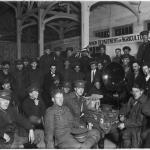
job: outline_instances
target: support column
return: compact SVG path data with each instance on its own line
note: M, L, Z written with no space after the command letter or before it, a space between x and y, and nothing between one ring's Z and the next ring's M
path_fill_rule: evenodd
M44 10L40 8L39 7L38 18L38 42L39 52L39 56L42 56L44 52L44 32L45 26L43 22L44 22L43 19L42 15L43 15Z
M81 48L83 48L89 45L89 14L90 16L89 6L88 2L83 1L82 3L81 1L81 7L82 5L81 10L81 25L82 23L81 28L82 28L81 31Z
M17 18L17 59L21 59L21 38L22 34L21 25L21 19L19 18Z

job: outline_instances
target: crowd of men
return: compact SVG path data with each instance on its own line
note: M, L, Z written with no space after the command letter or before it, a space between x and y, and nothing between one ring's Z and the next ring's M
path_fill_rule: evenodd
M150 103L149 96L150 98L150 43L148 40L148 31L143 31L141 34L143 38L143 43L140 45L136 58L130 54L131 49L128 45L123 47L123 54L120 48L115 49L116 56L112 58L107 54L107 50L105 45L99 45L99 52L95 55L90 54L88 47L87 47L81 51L74 52L71 48L66 49L66 53L62 55L61 48L57 48L53 53L50 49L44 49L44 55L39 58L41 59L33 58L32 59L26 58L19 60L12 64L8 61L3 61L1 65L0 76L0 130L0 148L82 148L102 148L100 144L103 138L101 131L95 127L88 124L81 119L82 113L87 110L85 103L84 97L94 94L102 95L99 100L101 105L111 106L115 109L119 109L119 117L120 121L116 129L110 132L111 138L119 148L133 148L150 147L148 138L150 135L149 129ZM124 84L114 91L107 89L103 81L102 73L104 68L112 62L118 63L123 67L125 74Z

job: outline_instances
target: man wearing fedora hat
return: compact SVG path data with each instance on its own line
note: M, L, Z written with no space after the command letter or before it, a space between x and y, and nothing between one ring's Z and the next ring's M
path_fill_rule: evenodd
M29 131L29 141L31 141L31 144L34 140L34 133L32 124L26 119L21 115L20 115L14 107L9 105L11 100L11 93L7 90L1 90L0 93L0 128L0 148L20 148L18 147L24 143L21 142L25 142L28 140L24 140L20 137L17 141L15 134L16 134L16 124L20 125L26 129L30 130Z

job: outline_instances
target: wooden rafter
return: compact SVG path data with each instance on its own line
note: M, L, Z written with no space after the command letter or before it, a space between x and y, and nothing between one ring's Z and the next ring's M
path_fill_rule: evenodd
M61 31L54 26L50 24L47 24L47 26L51 28L57 32L59 35L59 31Z
M51 2L47 7L44 12L42 17L44 21L44 19L45 17L51 8L59 2Z
M44 24L48 23L48 22L53 20L56 19L66 18L67 19L73 20L78 22L79 20L77 15L67 14L69 15L64 14L66 15L61 14L63 15L55 15L52 17L48 18L44 20Z

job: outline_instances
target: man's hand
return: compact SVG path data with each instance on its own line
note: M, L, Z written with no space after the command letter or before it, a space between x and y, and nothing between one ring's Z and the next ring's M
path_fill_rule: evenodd
M6 143L10 141L10 138L8 134L4 133L4 136L3 137L6 141Z
M120 123L118 126L118 128L122 130L123 129L125 128L125 124L124 123Z
M34 133L33 129L30 129L29 132L29 142L33 143L35 139Z

